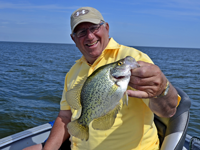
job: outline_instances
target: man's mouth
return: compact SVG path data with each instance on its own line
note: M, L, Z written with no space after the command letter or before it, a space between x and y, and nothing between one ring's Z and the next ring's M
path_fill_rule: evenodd
M90 44L85 44L89 47L90 47L98 43L98 40Z

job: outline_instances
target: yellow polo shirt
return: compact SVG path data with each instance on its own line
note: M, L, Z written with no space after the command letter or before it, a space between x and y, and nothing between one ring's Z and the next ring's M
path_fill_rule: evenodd
M71 146L72 150L148 150L155 150L159 149L159 140L157 134L157 130L153 121L154 115L148 106L149 102L149 99L142 99L130 97L129 98L128 106L122 104L122 99L121 102L121 108L119 112L116 117L114 125L108 130L94 130L90 122L89 129L89 137L88 141L83 141L73 136L69 137L72 143ZM153 63L149 57L145 54L133 48L121 45L120 45L111 38L109 43L98 59L90 66L85 59L84 56L80 59L76 61L74 65L66 75L63 93L62 99L60 105L61 110L71 110L73 114L78 112L71 109L67 103L65 97L66 92L70 89L80 80L87 74L89 76L95 70L101 66L110 63L114 62L127 56L131 56L137 60L135 61L144 61L149 63ZM74 120L73 116L71 120Z

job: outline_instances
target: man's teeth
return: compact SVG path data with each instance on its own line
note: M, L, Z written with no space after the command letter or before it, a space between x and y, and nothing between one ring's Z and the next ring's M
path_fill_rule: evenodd
M90 44L86 44L89 46L91 46L97 43L98 41L95 42Z

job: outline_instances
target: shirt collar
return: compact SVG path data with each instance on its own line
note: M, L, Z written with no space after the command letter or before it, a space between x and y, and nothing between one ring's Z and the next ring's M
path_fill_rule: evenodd
M110 38L109 42L105 49L103 50L112 49L116 49L120 48L120 45L112 38Z

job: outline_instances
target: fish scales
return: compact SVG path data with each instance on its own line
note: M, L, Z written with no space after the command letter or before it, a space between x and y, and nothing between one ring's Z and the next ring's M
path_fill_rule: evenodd
M110 108L113 103L111 100L112 100L112 94L111 97L107 97L110 95L104 91L110 91L112 88L114 84L107 76L109 76L108 72L104 73L101 77L97 79L99 81L94 84L92 83L94 82L89 82L84 85L81 94L81 99L87 99L87 100L81 103L83 108L82 111L87 113L87 116L92 119L97 118L103 115L112 109L113 108ZM81 119L83 118L84 120L84 115L83 115L79 118ZM89 94L90 92L90 96L88 97L87 91ZM94 111L89 111L92 109ZM84 88L84 86L86 87L88 88ZM106 111L106 112L104 111L105 109ZM106 83L108 84L105 84Z

